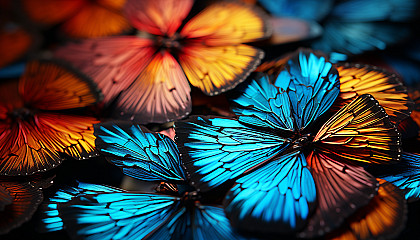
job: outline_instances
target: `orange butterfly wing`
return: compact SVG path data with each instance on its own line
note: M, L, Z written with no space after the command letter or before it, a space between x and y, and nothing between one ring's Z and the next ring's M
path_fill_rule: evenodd
M409 116L418 124L416 125L420 126L420 90L412 90L414 91L410 91L409 94L410 98L413 100L414 104L414 108L412 114Z
M400 233L404 227L405 221L406 220L407 206L404 196L398 188L382 179L377 179L380 184L378 195L373 198L368 205L360 209L352 216L348 219L342 229L330 235L327 239L347 239L392 239Z
M115 97L130 86L148 64L155 53L156 49L152 40L133 36L125 36L123 37L114 37L85 40L81 43L77 44L70 44L57 50L55 55L69 62L83 72L91 77L101 90L104 96L104 101L107 103L111 102Z
M157 53L149 64L141 73L134 82L127 90L122 92L118 102L118 107L127 118L134 119L140 123L155 122L166 122L171 120L178 119L188 114L191 110L190 86L179 64L170 53L163 51L161 53Z
M5 66L17 60L23 56L31 47L35 40L31 34L17 24L9 21L0 22L0 68Z
M328 156L332 156L333 159L339 159L362 162L363 163L387 163L400 160L401 154L401 138L399 133L390 121L388 116L376 100L370 95L366 94L358 97L349 104L342 108L323 125L313 140L318 150Z
M211 47L199 44L195 44L184 48L179 56L179 60L186 75L192 85L201 89L206 95L215 95L233 88L244 80L256 67L264 55L262 51L247 45L217 46Z
M192 0L179 0L175 1L171 0L143 0L139 1L133 0L127 0L124 10L128 19L136 29L142 30L155 35L161 35L173 36L180 26L190 11L194 1Z
M78 73L69 70L69 67L52 62L46 61L34 61L27 64L26 69L19 83L19 93L26 104L30 104L33 107L44 110L60 110L84 107L94 104L99 100L100 94L95 85L86 77Z
M221 2L210 5L185 24L180 33L180 36L191 39L195 39L204 45L213 46L219 46L237 44L254 41L268 37L271 33L271 30L266 22L267 17L263 12L258 9L246 4L231 2Z
M122 13L122 6L116 8L108 3L102 4L98 0L98 3L92 2L87 3L76 13L63 24L62 28L65 33L69 36L77 38L87 38L107 36L119 34L130 29L131 27L127 20ZM118 2L124 2L123 0Z
M44 25L53 25L62 22L67 19L78 11L85 4L85 0L43 0L42 3L37 0L22 0L22 6L26 13L32 21Z
M354 64L347 64L337 67L340 77L340 94L336 103L336 107L341 107L355 99L358 96L365 94L371 94L385 110L393 122L399 122L409 116L413 108L413 103L408 96L406 88L402 84L396 75L385 71L373 66Z

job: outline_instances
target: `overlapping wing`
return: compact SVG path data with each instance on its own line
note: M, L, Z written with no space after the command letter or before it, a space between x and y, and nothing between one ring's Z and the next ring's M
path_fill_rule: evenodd
M186 180L185 174L180 162L179 153L176 144L169 138L160 134L151 132L145 128L139 125L116 123L111 122L107 123L95 125L96 146L109 161L121 168L126 175L147 181L156 181L181 182Z
M380 185L378 192L378 195L373 198L368 205L358 210L354 215L347 219L345 225L340 230L336 231L330 235L329 239L383 239L381 238L391 239L398 236L405 224L407 209L407 205L402 192L390 183L378 178Z
M420 155L411 153L403 152L401 157L401 161L394 165L385 167L386 166L375 166L372 170L377 176L393 184L404 191L406 199L411 200L416 200L420 198Z
M333 230L341 225L346 218L350 216L361 207L366 206L375 195L378 189L379 185L374 177L364 170L363 167L357 166L349 162L341 162L335 160L313 150L306 158L308 166L314 179L317 191L317 207L314 213L310 218L304 230L298 234L299 237L310 238L323 235Z
M5 175L26 175L46 171L60 164L62 160L60 153L65 153L75 158L84 158L90 156L95 155L94 145L93 124L99 122L94 118L85 116L67 115L55 113L40 113L35 115L33 120L27 121L20 120L16 122L6 123L0 123L0 143L2 147L0 150L0 174Z
M388 163L400 160L401 154L401 140L400 134L395 127L390 121L388 116L384 110L379 104L371 95L367 94L360 96L344 107L333 116L321 127L314 139L317 149L325 155L329 156L333 159L341 159L366 163Z
M12 21L0 19L0 53L2 57L0 59L0 67L3 67L15 61L24 56L31 47L35 41L34 36L20 25Z
M354 64L346 64L337 67L340 77L340 94L335 105L336 108L340 108L349 103L360 95L367 94L371 94L385 110L390 117L392 122L399 122L409 116L413 108L413 103L408 96L407 89L403 86L398 77L394 74L373 66Z
M267 234L291 232L302 229L306 223L310 213L315 206L316 198L316 192L315 183L307 166L304 154L299 151L295 151L277 157L272 160L261 167L236 180L236 184L231 189L228 193L225 199L225 211L233 226L238 229L245 231L261 232Z
M133 119L140 123L161 122L166 122L184 117L191 111L191 106L190 87L185 75L180 66L172 55L166 51L162 51L156 54L147 66L134 81L134 83L127 89L123 91L118 99L117 110L124 118Z
M124 8L127 17L136 29L142 30L155 35L168 36L173 36L189 13L193 4L194 0L181 0L177 1L167 0L144 0L140 1L132 0L128 0Z
M84 107L91 105L97 102L101 96L99 91L97 90L96 85L83 75L61 64L55 63L51 61L35 61L28 63L25 71L19 82L19 93L26 104L34 108L45 110L60 110Z
M3 211L0 212L0 234L6 234L11 230L18 227L22 224L30 219L43 199L42 191L38 188L35 187L28 182L19 183L17 182L2 181L0 184L0 189L3 189L9 193L11 198L12 202L4 207Z
M260 10L246 4L241 4L237 2L230 2L227 1L215 3L207 7L201 12L188 21L182 29L180 33L181 36L191 39L195 39L207 46L222 46L249 42L268 37L271 33L271 30L266 22L267 16Z
M66 60L92 78L104 95L104 101L108 103L115 99L118 94L129 87L148 64L156 51L153 41L149 39L141 38L134 36L122 36L120 37L101 38L89 40L84 40L79 43L72 43L58 49L55 53L56 57Z
M232 103L232 109L238 116L239 121L245 124L272 129L277 129L291 131L295 129L293 118L291 117L292 113L291 104L289 97L285 91L279 91L279 89L270 83L268 76L264 76L256 80L252 80L248 85L244 85L239 87L236 94L231 99Z
M72 233L77 235L78 238L89 239L133 239L144 239L148 237L160 228L165 222L173 220L176 221L177 214L182 214L181 210L185 209L180 206L179 198L165 195L146 193L120 192L114 193L105 193L85 195L77 197L71 201L58 207L60 213L67 230ZM181 230L178 229L174 234L182 234Z
M124 190L106 186L79 182L76 187L66 187L59 190L51 197L47 200L44 201L40 207L40 212L41 214L40 219L41 223L38 229L43 232L48 232L61 230L65 227L61 218L61 216L58 210L59 205L65 204L78 196L89 194L95 194L109 192L123 192Z
M175 125L177 144L182 157L182 161L187 169L192 185L203 191L207 191L212 188L221 185L227 181L238 177L252 169L267 161L284 150L289 144L289 140L266 131L258 130L248 127L232 119L212 117L195 116L190 118L184 122L177 122Z
M235 45L209 46L199 43L200 44L195 43L185 46L179 56L179 61L188 79L192 85L201 89L206 95L216 95L233 88L240 83L257 67L264 55L262 51L253 47L243 44Z
M291 103L292 116L295 123L295 129L300 131L304 129L311 123L328 110L335 100L339 93L339 86L340 84L337 71L333 65L329 62L323 56L319 56L313 52L308 50L300 50L293 56L289 60L284 70L280 73L275 81L274 85L282 91L286 91Z

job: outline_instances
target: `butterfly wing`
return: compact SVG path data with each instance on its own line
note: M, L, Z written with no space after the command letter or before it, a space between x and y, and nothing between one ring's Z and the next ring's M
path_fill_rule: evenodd
M0 188L8 192L11 198L12 202L4 207L3 211L0 212L0 234L5 234L9 232L9 231L18 227L22 224L30 219L43 199L42 191L29 183L20 183L16 182L2 181L0 184Z
M354 215L347 219L345 225L340 230L336 231L330 235L331 239L392 239L397 236L403 229L405 224L407 211L407 205L402 192L398 188L382 179L378 179L380 186L378 191L378 195L373 198L368 205L358 210Z
M123 37L102 38L87 40L77 43L70 44L58 49L55 53L56 57L66 60L93 79L103 93L105 103L110 103L122 91L128 88L148 64L156 50L153 46L153 41L149 39L141 38L134 36L121 36Z
M261 167L246 175L236 180L236 184L231 189L228 193L225 199L225 211L233 226L239 230L248 231L261 232L269 234L290 232L303 228L310 213L313 209L316 201L316 190L314 181L307 167L304 154L298 151L294 151L277 157Z
M79 196L66 204L60 205L58 208L66 228L71 233L77 235L78 238L89 239L145 239L155 232L168 221L176 220L177 214L185 208L181 208L179 198L166 195L143 193L120 192L114 193L103 193ZM179 231L174 234L182 234Z
M6 20L0 19L0 53L2 57L0 59L0 67L3 67L14 62L24 56L36 41L35 37L29 32L21 26L15 22Z
M317 21L321 20L330 12L333 5L333 1L331 0L318 1L304 0L297 1L289 0L260 0L261 5L271 13L275 16L282 17L287 17L300 18L308 20L313 20Z
M377 176L393 184L404 191L406 199L412 200L416 200L420 198L420 155L404 152L401 157L401 161L387 168L384 166L375 166L372 170L375 174Z
M220 239L218 240L227 239L249 239L242 236L235 232L230 224L229 220L226 216L223 208L218 206L213 206L197 204L194 209L192 225L193 227L193 239Z
M90 194L94 194L108 192L122 192L123 190L111 187L100 185L79 182L76 187L67 187L60 189L51 197L47 200L44 201L40 207L41 216L40 219L41 223L38 229L43 232L59 231L63 229L64 225L57 207L70 201L78 196Z
M388 163L399 160L401 156L401 139L400 134L395 127L390 121L388 116L384 110L374 98L370 95L365 94L360 96L344 107L328 120L320 129L314 139L317 149L327 156L331 156L331 158L355 161L363 163Z
M306 159L312 175L314 179L317 191L317 199L318 205L314 213L310 218L304 230L298 234L299 237L310 238L321 236L340 226L346 218L353 214L359 208L367 205L376 194L379 186L375 178L363 169L363 167L357 166L347 162L346 163L337 161L313 150Z
M207 191L214 187L218 186L231 179L235 178L265 162L277 154L282 152L288 145L289 140L266 131L262 131L250 128L232 119L212 117L195 116L184 122L176 122L175 127L178 147L182 156L183 162L189 174L192 184L202 191Z
M249 5L236 2L226 2L213 3L186 23L180 32L181 36L204 44L208 46L219 46L234 45L266 38L271 34L271 30L266 22L267 16L261 11Z
M232 105L232 109L238 116L238 120L242 123L269 129L277 129L289 131L294 131L294 122L290 117L292 113L290 99L285 91L280 92L278 88L271 84L267 76L263 76L257 80L253 80L247 85L240 86L236 91L235 95L231 97Z
M294 121L296 130L302 130L328 110L338 96L340 83L338 77L338 71L325 58L309 50L299 50L296 54L289 59L284 71L280 72L274 84L275 86L280 88L280 91L286 91L291 103L292 117Z
M156 54L148 65L135 80L133 84L128 89L123 91L118 99L117 108L125 118L133 119L139 123L160 122L166 122L184 117L191 111L191 106L190 87L185 75L180 66L172 55L167 50Z
M0 150L0 173L3 175L25 175L46 171L57 166L62 160L60 153L66 153L71 156L78 159L90 156L95 155L94 145L93 124L98 122L95 118L84 116L68 115L52 113L40 113L35 115L33 121L22 121L7 123L0 123L0 142L2 147Z
M147 0L141 1L131 0L127 0L124 10L127 17L134 27L152 34L164 36L164 35L171 36L176 32L190 11L194 1L192 0L182 0L178 1L164 0Z
M396 75L372 66L353 64L346 64L337 67L340 77L340 94L336 103L336 107L340 108L349 103L358 96L365 94L371 94L385 110L390 117L392 122L399 122L409 116L413 108L413 103L408 96L407 89L402 84Z
M27 67L19 83L19 92L25 103L35 108L45 110L60 110L84 107L94 104L100 99L100 94L95 85L88 78L81 74L73 71L71 68L64 65L49 61L34 61L27 64Z
M100 37L120 34L129 30L131 27L127 20L123 15L122 9L126 0L120 0L112 2L105 0L100 1L88 1L81 7L69 18L65 21L61 27L64 33L73 38L87 38Z
M95 125L96 145L103 155L112 163L123 169L124 174L141 180L152 181L179 182L185 181L186 178L180 160L178 150L174 141L161 134L151 132L145 128L139 125L127 124L118 124L110 122L102 124Z

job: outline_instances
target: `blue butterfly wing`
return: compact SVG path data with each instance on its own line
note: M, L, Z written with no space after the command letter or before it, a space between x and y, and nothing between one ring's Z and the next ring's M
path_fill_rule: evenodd
M282 17L289 17L300 18L308 20L314 20L318 21L323 19L331 10L333 4L333 0L325 0L321 1L307 0L259 0L262 6L275 16Z
M272 84L267 76L263 76L257 80L253 80L247 85L244 84L237 88L235 96L230 99L233 102L232 109L238 116L239 121L245 124L272 129L278 129L288 131L294 131L294 124L292 119L290 118L291 114L290 100L286 92L279 92L279 89Z
M214 117L193 116L184 122L177 122L175 126L177 137L177 143L183 159L184 164L189 174L192 184L199 189L203 191L207 191L228 181L235 178L265 162L274 156L282 152L289 144L289 140L266 131L250 128L233 119Z
M390 0L386 1L378 0L348 0L339 2L335 5L331 13L331 17L335 19L340 19L340 21L355 22L387 21L396 22L400 22L409 20L413 18L416 14L418 5L419 5L417 0Z
M393 184L401 189L405 191L405 195L406 199L412 200L416 200L420 199L420 155L404 152L401 157L401 161L391 166L375 166L371 169L378 177L383 179Z
M228 193L225 200L225 211L233 226L239 230L264 232L268 234L290 232L303 228L309 216L315 205L316 199L316 192L314 180L311 175L307 166L304 154L298 151L295 151L290 153L282 155L250 173L236 180L236 183Z
M68 187L61 189L56 192L54 196L43 202L40 208L41 216L41 223L38 229L42 232L48 232L62 230L64 226L58 210L58 205L67 203L78 196L82 195L99 193L104 192L120 192L124 190L111 187L100 185L79 182L77 187Z
M300 50L295 55L290 58L283 71L279 74L274 84L277 87L286 92L291 103L292 115L290 116L294 119L296 130L302 130L329 109L339 94L339 90L340 83L337 71L334 66L323 57L309 50ZM283 108L289 106L282 106Z
M166 195L146 193L122 192L116 193L105 193L80 196L65 204L59 206L59 210L66 228L71 234L83 239L93 240L122 239L144 239L150 236L168 221L173 220L172 216L178 212L180 208L180 198Z
M337 52L351 55L365 53L363 52L374 50L383 50L388 46L396 43L408 37L410 32L407 26L400 25L402 24L378 22L349 22L335 21L331 20L324 25L324 32L321 38L313 42L312 48L328 52L336 51Z
M193 214L193 239L195 240L218 239L218 240L231 239L247 239L234 231L222 207L196 204Z
M163 181L172 182L176 181L180 182L185 180L184 172L180 162L179 153L175 143L169 138L162 134L151 132L145 128L139 125L135 125L127 123L119 123L109 122L107 123L95 125L96 146L105 157L112 163L121 168L126 175L142 180L149 181Z

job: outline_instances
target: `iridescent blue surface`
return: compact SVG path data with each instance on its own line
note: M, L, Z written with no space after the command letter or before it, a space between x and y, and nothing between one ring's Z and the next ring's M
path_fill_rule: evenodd
M185 181L184 173L180 162L178 149L173 141L164 135L152 132L138 125L124 124L117 125L112 122L95 125L95 134L97 138L95 143L98 150L112 163L121 168L126 175L142 180L149 181Z

